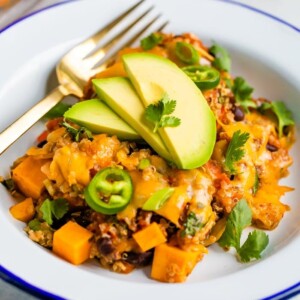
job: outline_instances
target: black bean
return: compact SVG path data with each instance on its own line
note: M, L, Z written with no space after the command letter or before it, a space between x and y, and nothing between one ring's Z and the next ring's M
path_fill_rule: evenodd
M245 116L243 111L242 108L241 108L237 106L235 106L234 109L234 120L237 121L241 121L244 119L244 115Z
M269 144L266 145L267 150L271 151L269 152L274 152L278 151L278 148L276 146Z
M112 244L112 242L110 238L106 237L101 237L97 242L97 246L100 253L104 255L107 255L113 252L115 249Z
M80 225L84 227L87 227L91 222L91 210L84 208L86 207L81 207L80 206L73 208L72 215L72 216L76 222Z
M151 262L153 257L153 253L152 251L148 251L143 253L129 252L124 252L122 256L122 259L127 262L137 267L141 267L149 265Z
M61 219L56 219L54 216L53 221L53 222L51 226L53 229L57 230L67 223L70 219L71 219L70 214L68 214L64 215Z
M47 140L42 140L44 141L39 142L37 146L38 148L42 148L47 142Z
M86 227L92 222L84 216L80 215L79 216L75 216L74 219L76 223L77 223L83 227L87 228Z

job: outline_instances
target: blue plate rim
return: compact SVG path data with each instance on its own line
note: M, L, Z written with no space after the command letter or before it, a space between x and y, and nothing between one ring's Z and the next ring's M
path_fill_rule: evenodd
M50 299L63 300L64 298L49 292L33 285L29 283L23 279L14 274L0 265L0 279L1 279L13 285L34 296L41 296L45 299ZM266 17L291 29L296 32L300 33L300 28L285 20L267 12L263 10L254 7L247 4L241 3L234 0L213 0L216 1L221 2L237 6L251 11L259 14ZM40 9L21 17L10 23L4 27L0 30L0 34L6 31L10 28L23 21L33 16L46 11L55 7L70 3L80 1L78 0L64 0L64 1L53 4ZM300 294L300 281L287 288L272 295L262 298L262 300L280 300L289 299L299 294Z

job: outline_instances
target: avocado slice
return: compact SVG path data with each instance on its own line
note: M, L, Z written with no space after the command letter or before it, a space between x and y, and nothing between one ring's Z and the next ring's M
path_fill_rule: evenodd
M176 127L164 127L157 130L174 160L175 164L180 168L185 169L190 169L198 167L207 162L211 156L216 139L216 120L214 115L201 92L191 79L175 64L167 59L153 54L145 53L127 54L122 56L126 72L143 102L145 107L160 100L166 93L172 99L176 100L176 107L173 115L181 119L181 124Z
M90 99L92 100L87 100L77 103L64 113L64 117L69 120L81 126L85 127L94 133L106 133L111 135L115 135L121 139L134 140L141 139L140 135L122 119L116 114L104 103L98 99Z
M108 106L118 114L141 135L142 138L161 156L168 160L172 160L170 154L158 134L152 132L151 128L145 119L144 116L145 109L140 99L129 80L123 77L112 77L114 78L96 79L92 80L95 89L99 98L105 102Z

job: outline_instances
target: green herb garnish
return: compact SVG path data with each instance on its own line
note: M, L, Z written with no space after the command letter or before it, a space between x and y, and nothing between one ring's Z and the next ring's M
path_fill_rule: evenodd
M229 54L227 50L221 46L217 44L213 44L209 49L209 53L211 53L215 58L213 62L212 61L212 66L221 71L225 71L229 72L231 67L231 60Z
M92 132L84 127L76 128L72 126L66 122L63 122L61 125L66 128L67 132L71 135L73 140L77 142L79 142L81 139L86 138L90 140L93 140Z
M199 231L203 226L203 225L199 219L197 217L194 212L190 212L187 217L184 224L183 223L184 228L181 232L181 237L190 236L194 236L198 230Z
M261 254L263 250L267 247L269 240L268 236L263 232L258 230L254 230L253 232L249 233L248 237L244 244L240 247L240 241L243 229L244 229L251 224L252 216L252 212L246 200L242 198L233 209L229 215L227 221L225 230L221 237L219 241L220 246L227 248L233 247L237 250L238 257L241 262L248 262L253 259L257 259L261 258Z
M61 102L60 102L57 104L43 116L43 118L50 119L59 118L57 117L62 117L67 110L71 107L71 105Z
M163 41L163 36L161 34L157 33L151 33L150 35L146 37L141 40L141 47L145 50L150 50Z
M245 154L245 150L243 148L250 136L248 132L241 133L241 131L239 130L235 132L234 133L230 142L227 149L225 157L225 167L228 172L233 175L236 174L236 170L234 166L234 162L235 163L241 159Z
M28 226L31 230L36 231L40 230L41 228L41 224L39 220L38 219L35 219L31 220L28 224Z
M255 108L257 107L256 103L251 100L251 96L253 91L253 88L241 77L236 77L233 82L232 91L235 97L235 101L247 112L249 111L248 108L250 107Z
M247 240L245 242L239 250L238 253L239 258L241 262L248 262L252 259L260 259L262 251L266 248L269 242L269 240L268 236L265 232L258 230L254 230L253 232L249 233Z
M54 224L53 223L53 217L54 217L58 220L60 219L67 213L68 209L68 203L65 199L59 198L59 199L51 201L50 199L46 199L43 203L40 208L41 213L42 211L43 219L50 225Z
M176 100L170 100L168 96L166 95L165 94L161 100L160 100L155 104L151 104L146 108L145 113L145 117L148 121L153 122L155 126L153 130L154 133L157 132L158 128L165 127L176 127L180 125L181 121L179 118L172 116L168 116L171 114L175 111L176 104Z
M278 125L279 137L282 137L284 127L290 125L294 125L295 123L293 119L291 111L289 111L283 101L275 101L271 103L263 103L259 108L260 111L264 111L269 109L273 111L273 112L276 116L278 120Z

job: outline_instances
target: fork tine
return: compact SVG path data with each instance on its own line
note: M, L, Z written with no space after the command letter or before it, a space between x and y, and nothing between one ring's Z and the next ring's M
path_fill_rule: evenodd
M133 37L127 42L126 43L126 44L122 46L124 48L129 46L140 40L140 39L150 26L156 22L161 16L162 15L158 15L149 23L145 26ZM164 23L156 30L154 31L158 32L163 30L169 22L170 21L167 21ZM117 54L117 51L114 53Z
M102 29L89 38L84 41L76 46L71 50L73 52L80 51L81 57L83 58L88 55L91 51L93 51L98 44L105 35L114 27L119 23L126 17L141 5L146 0L140 0L140 1L131 7L112 21Z
M163 31L165 27L169 24L169 21L167 21L163 23L157 30L157 32L159 32Z
M93 68L93 76L107 68L114 60L116 56L120 49L130 46L140 39L149 28L152 24L153 24L159 19L160 15L158 15L149 22L141 29L129 40L119 48L114 51L110 56L110 58L106 59L105 63L104 63L97 67ZM169 22L167 21L161 25L156 31L158 32L163 30L167 25ZM98 62L100 62L99 59Z
M106 44L86 58L84 59L84 63L92 68L96 64L110 51L113 47L115 45L124 37L124 35L149 13L154 8L153 6L148 9L140 16L131 23L128 26L115 36L109 40Z

